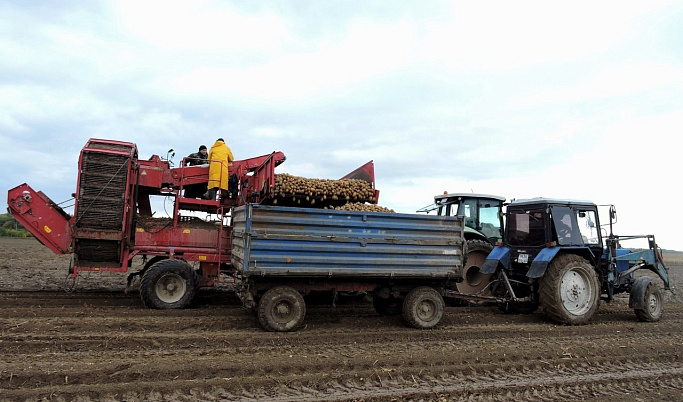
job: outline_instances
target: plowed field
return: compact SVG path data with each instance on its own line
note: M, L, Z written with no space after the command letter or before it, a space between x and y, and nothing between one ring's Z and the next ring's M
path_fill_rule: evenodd
M202 292L193 309L161 311L145 309L137 293L124 294L125 275L94 273L81 277L73 294L62 291L69 257L57 257L34 240L0 239L0 400L92 401L96 400L221 401L262 400L289 401L333 400L338 401L548 400L643 401L681 400L683 389L683 301L667 293L664 318L658 323L639 323L623 297L611 304L602 303L594 320L588 325L573 327L550 324L540 312L528 315L507 315L490 306L447 307L443 321L436 329L423 331L403 327L400 318L380 317L363 297L343 299L337 306L315 305L308 307L305 327L294 333L268 333L261 329L256 318L229 292ZM669 264L670 273L680 289L682 266Z

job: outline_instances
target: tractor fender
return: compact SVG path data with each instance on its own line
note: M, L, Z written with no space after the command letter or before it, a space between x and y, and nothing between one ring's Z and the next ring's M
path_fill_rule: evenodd
M629 308L637 309L641 310L647 308L645 304L645 293L648 286L651 282L653 278L648 276L643 276L636 279L632 286L629 299Z
M509 267L509 255L510 251L508 247L502 246L496 246L489 254L487 258L482 266L479 271L483 274L494 274L501 263L505 269Z
M549 247L542 249L532 262L530 267L526 275L530 278L539 278L543 276L546 270L548 265L557 254L560 250L560 247L557 246L553 247Z

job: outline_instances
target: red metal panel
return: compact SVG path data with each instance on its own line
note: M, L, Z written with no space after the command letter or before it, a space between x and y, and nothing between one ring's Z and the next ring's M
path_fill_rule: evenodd
M206 248L218 253L217 246L219 242L219 234L218 227L212 228L173 227L171 220L168 227L158 227L158 224L139 223L136 227L135 244L136 248L166 247L171 248Z
M372 187L375 200L374 203L378 202L379 195L379 191L375 187L374 162L371 160L343 177L339 180L350 179L355 179L362 180L366 181L370 183Z
M25 183L8 191L8 210L12 215L16 219L42 243L56 254L67 254L72 251L71 244L72 233L70 223L71 217L39 190L38 193Z
M140 186L158 189L162 188L164 183L164 174L168 169L168 162L157 159L158 160L138 161L138 167L139 171L138 176L138 183Z

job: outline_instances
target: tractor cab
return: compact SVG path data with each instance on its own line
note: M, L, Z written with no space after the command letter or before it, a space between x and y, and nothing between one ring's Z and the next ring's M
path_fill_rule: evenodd
M609 234L600 227L597 204L585 201L534 198L526 200L514 200L507 205L504 242L497 244L480 269L481 274L493 275L491 293L501 301L499 305L503 311L517 313L529 313L542 306L545 314L552 320L560 323L573 325L587 323L596 311L600 299L610 302L616 293L630 292L629 303L640 321L657 321L661 317L663 299L658 285L651 276L635 275L636 271L648 270L658 275L665 289L670 289L668 270L664 265L653 235L639 236L618 236L613 233L612 226L616 219L614 207L610 205ZM648 243L648 249L636 250L622 249L619 242L644 238Z
M534 277L540 277L544 272L548 262L553 256L547 255L551 250L555 253L562 249L569 249L572 253L580 255L594 265L599 265L603 252L602 238L596 204L586 201L579 201L544 199L539 198L527 200L514 201L507 205L507 215L505 243L509 250L513 263L519 266L515 271ZM541 260L535 258L542 253ZM537 261L536 265L531 263Z
M465 236L468 240L473 239L477 239L485 241L491 244L502 241L503 233L503 215L502 210L505 198L500 196L468 193L445 193L441 195L434 196L434 203L420 209L417 212L429 213L435 211L438 216L465 216Z

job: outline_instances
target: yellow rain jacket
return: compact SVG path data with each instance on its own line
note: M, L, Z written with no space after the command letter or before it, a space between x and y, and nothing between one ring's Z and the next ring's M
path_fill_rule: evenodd
M234 159L233 155L230 149L223 141L217 140L211 147L207 157L210 164L209 171L209 176L208 187L209 189L218 187L222 189L228 189L229 167Z

